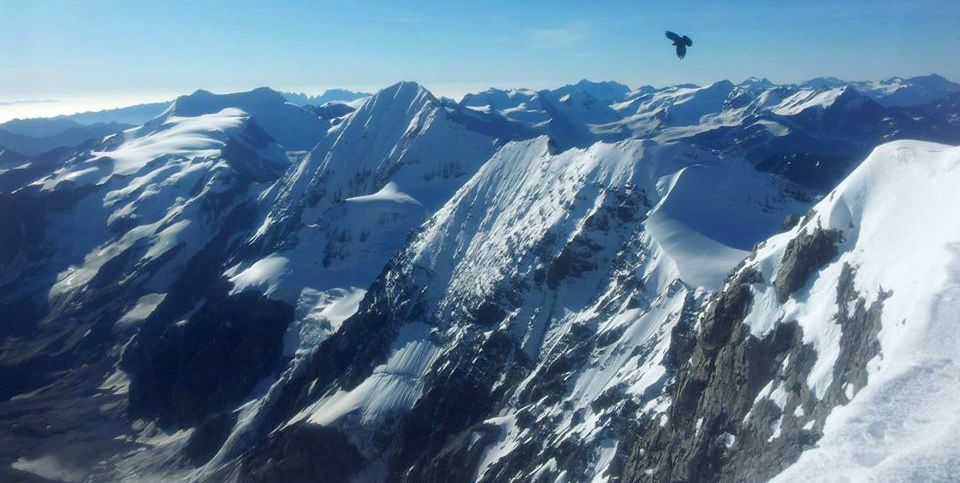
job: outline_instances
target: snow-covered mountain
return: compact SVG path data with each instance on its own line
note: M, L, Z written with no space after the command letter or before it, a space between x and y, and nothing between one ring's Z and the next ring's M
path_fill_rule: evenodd
M348 103L372 96L369 93L359 92L343 89L329 89L318 95L310 95L303 93L286 92L282 93L288 101L301 106L310 105L318 106L330 102Z
M884 106L898 106L905 107L914 106L931 102L950 94L960 91L960 84L948 80L936 74L909 78L893 77L877 81L868 81L848 82L833 78L817 78L801 83L801 87L824 88L831 88L849 86L865 94Z
M945 206L957 206L953 188L960 175L960 148L922 142L902 141L882 145L792 229L765 241L728 276L723 288L711 298L702 314L670 348L677 348L680 364L671 385L647 416L649 429L635 443L624 475L629 480L649 476L655 480L774 479L781 481L938 480L956 469L957 419L951 402L958 382L956 314L960 307L956 261L960 231Z
M737 85L725 80L705 86L681 85L657 89L647 86L630 92L626 86L585 81L551 91L505 90L492 89L463 97L459 110L500 126L500 138L525 139L537 135L549 135L563 149L573 146L586 147L597 141L609 142L637 138L651 138L662 142L683 141L746 158L761 169L778 173L809 188L825 191L836 185L876 144L899 138L923 139L959 143L960 135L948 109L928 107L960 91L960 86L938 76L871 82L844 82L836 79L816 79L796 85L776 85L767 80L751 78ZM886 92L912 101L888 102L876 86L885 86Z
M16 119L0 124L0 149L5 149L33 156L42 154L52 150L64 148L74 148L88 141L102 138L106 136L143 123L159 115L168 107L170 103L150 103L115 109L44 118Z
M38 155L59 148L72 148L92 139L98 139L130 127L130 125L113 123L100 123L89 125L83 125L67 120L44 120L14 121L0 124L0 145L5 149L27 155Z
M289 380L271 390L254 416L286 428L268 437L272 442L312 431L317 424L336 429L354 446L362 463L346 468L372 479L423 481L437 478L498 480L527 476L550 466L548 461L572 449L592 465L576 469L599 477L607 468L620 439L607 426L621 417L623 399L642 394L663 377L656 345L669 337L668 322L682 316L702 294L697 285L719 286L725 272L748 252L752 239L776 231L784 215L805 205L789 195L789 187L739 161L724 162L708 154L685 146L632 141L551 155L546 138L506 145L427 222L371 288L358 310ZM259 470L284 476L313 471L266 449L248 456L253 461L275 461ZM711 211L701 211L704 195L720 200ZM701 190L707 180L720 181L715 192L707 194ZM744 230L732 238L724 227L732 224ZM617 399L609 408L597 401ZM478 438L488 447L473 448Z
M36 156L0 149L0 222L0 279L0 478L82 481L606 481L809 478L826 462L854 480L879 473L928 478L954 468L948 399L937 398L955 385L951 248L957 238L950 221L960 161L958 148L903 137L960 144L956 94L911 107L885 106L850 85L778 86L759 78L740 83L638 88L586 81L554 90L486 90L454 103L404 81L355 102L302 106L267 88L222 96L201 90L179 98L147 123Z
M0 147L29 155L37 155L61 147L75 147L89 140L98 139L110 134L142 124L158 116L168 109L170 102L157 102L130 106L119 108L42 118L16 119L0 124ZM353 105L370 96L370 94L340 89L330 89L321 94L312 96L301 93L280 93L287 101L300 106L306 106L323 111L333 111L341 113L335 117L354 109ZM325 117L322 111L319 115Z

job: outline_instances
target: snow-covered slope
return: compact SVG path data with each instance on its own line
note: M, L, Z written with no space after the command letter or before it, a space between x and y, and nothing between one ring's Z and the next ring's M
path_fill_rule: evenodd
M252 91L241 93L217 95L200 89L191 95L178 98L161 117L189 117L218 112L228 108L238 109L252 116L261 128L280 144L291 150L306 150L312 148L324 134L323 125L310 112L287 102L283 95L268 88L259 88Z
M915 141L883 145L849 177L845 177L878 142L906 137L960 142L956 96L909 108L883 106L848 84L787 86L754 80L631 90L621 84L583 82L550 91L490 90L453 103L406 81L350 103L300 107L270 89L222 95L197 90L142 125L37 157L0 150L0 226L0 270L0 475L0 479L58 475L77 480L604 481L662 476L684 480L769 478L796 462L782 478L806 478L829 451L833 464L856 480L872 462L892 475L912 466L920 447L943 445L927 453L944 469L955 441L924 421L945 408L932 395L909 407L912 424L882 426L873 414L892 413L911 395L947 391L954 375L947 313L950 309L951 211L957 149ZM895 452L885 435L911 443ZM857 449L847 443L881 432ZM929 359L911 348L930 345Z
M802 83L801 86L818 87L838 87L849 85L885 106L899 106L904 107L915 106L931 102L953 93L960 92L960 84L948 80L936 74L909 78L895 77L874 81L847 82L834 78L818 78Z
M379 92L330 132L324 140L288 171L283 179L262 196L267 212L250 241L263 256L282 257L290 262L290 268L278 281L282 289L277 295L301 306L320 295L328 304L333 294L348 295L368 287L394 253L402 247L411 231L448 199L480 166L493 151L495 141L456 122L430 93L416 83L398 83Z
M563 467L581 479L606 473L621 436L610 432L624 412L643 403L650 388L663 383L662 360L672 326L695 309L703 292L699 283L714 284L747 253L753 239L775 231L784 215L806 206L789 195L789 185L757 172L744 160L723 160L691 147L638 141L597 145L553 155L546 138L505 145L427 222L370 289L356 313L253 406L250 424L239 430L247 438L268 438L272 443L241 458L230 444L199 474L223 476L224 469L269 461L258 471L295 478L313 471L332 471L335 466L281 461L271 448L298 434L327 431L364 462L335 468L358 474L360 479L419 480L445 476L497 481L560 472L550 460L573 450L589 465ZM703 189L705 178L724 196L714 211L702 212L718 195ZM392 189L363 200L392 200L398 196ZM710 264L698 264L684 258L695 252ZM480 440L487 446L470 449L469 442ZM455 453L448 462L438 452L442 451Z
M685 141L748 159L762 170L774 172L810 188L826 191L834 186L877 144L895 139L912 138L954 143L960 142L960 131L952 120L956 114L942 103L932 116L925 104L957 92L956 85L937 76L892 80L875 83L849 82L828 78L816 79L797 85L776 85L764 79L749 79L737 85L725 80L705 86L682 85L659 88L646 87L630 92L618 84L582 82L552 90L490 90L466 96L457 108L487 123L490 134L505 139L526 139L542 133L551 137L558 148L585 147L597 141L614 141L632 138L650 138L662 141ZM910 102L896 102L896 97L913 98Z
M2 372L5 376L4 397L45 387L56 373L64 391L95 391L107 378L124 389L104 392L104 399L127 399L128 377L115 369L122 348L138 337L152 345L159 315L194 309L210 289L209 266L222 263L233 240L247 229L256 194L287 170L292 154L260 126L281 131L285 122L299 123L300 133L311 133L313 117L263 90L221 98L207 94L182 97L164 114L144 125L88 144L48 160L31 159L27 167L6 174L38 168L39 178L23 177L25 183L3 198L4 225L19 228L4 233L0 304L7 315L3 328ZM96 413L97 402L79 403L56 387L48 388L55 396L19 401L17 405L38 405L52 416L43 423L58 427L75 418L86 422L72 437L116 431L109 412ZM62 440L13 437L9 442L14 448L27 443L20 456L53 450L71 467L106 450L112 433L87 446L64 446ZM48 175L43 168L55 162ZM293 120L281 119L286 111Z
M944 207L957 205L954 187L960 179L960 148L904 140L881 146L792 229L767 240L731 275L690 334L690 346L669 395L670 409L651 413L652 421L661 421L655 433L645 435L634 449L627 479L650 475L657 479L776 479L783 481L936 480L956 469L957 419L951 406L960 373L955 357L960 340L956 335L958 273L955 267L960 232ZM738 394L726 387L737 380Z
M595 99L608 103L615 103L623 100L630 94L631 90L628 86L620 83L610 81L596 82L584 79L574 84L565 86L552 90L553 94L561 98L566 95L580 93L586 94Z
M460 103L462 106L485 113L495 111L501 114L505 118L517 122L534 126L538 126L548 121L550 117L543 109L537 92L523 89L513 90L490 89L476 94L467 94Z
M879 303L875 339L877 354L865 362L866 381L849 381L842 387L850 402L832 412L823 423L823 435L816 448L804 452L798 462L779 477L786 481L821 479L825 471L837 479L934 479L953 471L960 442L955 431L960 425L951 397L959 390L960 362L955 359L960 342L956 325L960 311L960 228L952 222L949 207L956 207L955 187L960 180L960 149L935 144L904 141L881 146L823 202L817 205L802 227L769 241L753 258L769 280L786 248L786 241L817 228L841 232L840 254L811 279L808 291L793 296L780 313L750 312L746 320L755 335L769 333L771 320L796 320L804 332L804 342L813 344L819 356L805 383L821 398L834 382L835 368L844 361L843 331L831 330L830 314L839 302L833 290L846 266L853 271L849 284L870 307ZM755 295L755 307L770 305L774 295L769 288Z

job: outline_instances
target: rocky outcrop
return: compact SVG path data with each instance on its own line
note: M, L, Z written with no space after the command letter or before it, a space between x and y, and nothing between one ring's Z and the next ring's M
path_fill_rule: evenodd
M836 289L838 308L834 321L841 329L839 358L834 366L832 382L820 398L806 382L818 357L827 357L803 342L803 331L795 321L778 321L771 332L758 338L743 321L750 310L753 286L769 283L753 268L743 267L733 273L722 291L713 297L701 319L699 332L690 332L671 341L672 359L682 361L667 392L671 405L665 412L648 414L642 419L622 472L624 481L763 481L776 475L820 439L824 421L834 407L844 404L867 383L866 364L879 353L880 318L886 293L870 304L853 287L854 268L844 264ZM784 268L789 260L821 260L835 234L803 237L784 258ZM815 270L792 267L810 276ZM785 279L798 280L794 274Z
M779 270L774 281L778 296L781 303L787 300L790 295L801 288L807 281L809 277L837 255L837 244L842 241L842 232L835 230L825 230L817 228L808 233L804 231L800 232L797 237L789 241Z

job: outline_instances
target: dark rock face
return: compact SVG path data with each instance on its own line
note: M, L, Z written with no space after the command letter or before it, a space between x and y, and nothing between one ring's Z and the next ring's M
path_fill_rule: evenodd
M748 326L742 323L752 300L750 285L766 283L758 273L749 268L741 269L724 290L713 297L704 313L699 334L683 331L671 343L671 359L680 362L668 391L673 403L665 413L646 416L635 429L622 470L623 481L761 481L771 478L795 461L805 449L812 447L821 436L825 419L834 407L847 403L852 393L866 385L866 364L881 350L878 339L884 294L870 306L853 288L854 268L844 265L837 287L838 310L835 320L841 329L840 356L836 362L832 380L820 398L806 381L819 355L810 344L804 344L802 330L795 321L779 321L771 332L760 338L751 335ZM827 235L812 244L821 248L836 235ZM814 233L803 241L817 240Z
M62 377L46 386L38 396L24 399L0 400L0 482L49 482L53 481L11 467L19 458L34 459L43 455L56 454L58 462L65 468L77 468L89 473L87 481L115 481L116 477L106 476L103 466L96 463L117 455L137 450L139 445L126 440L129 426L125 418L125 395L105 394L95 388L102 382L96 377L111 369L107 364L96 363L84 366L78 365L72 372L61 373ZM6 381L5 376L0 375L0 380Z
M591 260L591 254L597 252L601 251L603 247L588 239L584 238L578 238L564 247L563 251L560 254L549 267L546 276L547 286L551 289L555 289L558 287L560 280L573 274L577 274L596 269L596 267Z
M270 438L272 431L287 421L299 411L322 396L326 391L336 388L349 391L364 381L372 373L373 368L385 361L391 344L397 335L398 328L408 319L423 319L423 309L414 302L415 296L404 291L403 287L409 286L407 281L390 277L390 270L398 261L393 259L388 265L384 272L361 302L357 313L346 321L334 335L326 339L294 370L284 374L285 382L270 393L260 418L257 438ZM292 439L283 444L296 445L305 440ZM250 455L244 455L243 462L249 461ZM323 461L317 461L315 465L324 465Z
M762 277L757 271L748 268L739 273L731 283L731 287L720 294L708 308L702 326L700 343L707 351L716 351L729 341L734 329L736 329L747 313L752 297L750 293L750 285L762 281Z
M391 474L387 481L441 481L457 482L471 479L482 452L482 447L475 448L472 436L475 430L483 437L491 439L491 430L480 422L489 415L508 389L518 380L527 362L514 341L505 334L496 334L483 342L472 346L467 353L456 355L458 361L474 360L472 364L458 363L440 367L449 367L431 376L430 388L404 418L397 435L397 451L390 461ZM498 387L492 383L502 377L506 383Z
M443 447L417 469L401 476L406 481L460 482L473 481L475 470L487 446L495 442L500 434L500 429L496 426L480 423L474 425L447 438Z
M410 444L407 451L415 457L397 459L397 478L406 481L468 481L474 479L493 482L529 478L544 462L553 459L557 464L555 471L541 472L536 481L552 481L560 471L570 475L582 475L592 467L597 449L595 444L568 438L558 441L556 427L562 423L562 417L547 417L536 409L562 404L594 352L612 349L623 332L614 330L598 336L596 323L575 323L536 361L529 359L510 332L497 332L482 345L472 345L448 362L438 362L437 367L452 367L470 378L468 389L472 396L456 409L459 396L444 395L448 386L459 387L463 379L430 378L431 389L411 412L401 431L414 432L416 427L431 428L431 439L416 445ZM533 280L515 281L490 295L511 313L531 298L547 298L540 307L559 311L573 301L554 299L558 291L573 290L587 277L603 269L625 272L645 256L643 250L632 245L639 226L651 205L644 191L629 188L607 192L604 204L584 220L584 229L568 241L558 234L547 234L535 251L549 261L534 272ZM504 429L484 423L483 419L521 406L514 419L516 430L524 435L510 453L486 468L482 476L477 474L483 447L498 439ZM612 440L618 436L637 409L623 386L612 388L593 404ZM606 309L615 310L631 299L632 291L641 289L625 276L619 289L606 295ZM448 411L467 412L454 418L433 416L427 419L418 415L425 410L436 416L438 402ZM551 314L547 313L544 322L530 322L522 316L513 324L550 323ZM651 346L635 348L638 353L651 350ZM530 382L521 389L519 383L528 377ZM584 418L584 411L579 411L573 418Z
M781 266L776 275L774 282L780 302L785 302L790 295L805 285L810 275L816 272L828 262L837 256L837 244L842 241L842 232L835 230L823 230L818 228L809 233L802 232L788 243Z
M655 480L709 481L715 479L720 469L723 446L717 437L728 428L738 425L737 415L746 413L765 382L772 377L784 352L799 335L795 324L783 324L764 341L749 337L747 328L741 324L751 300L750 285L760 282L759 274L750 269L744 269L730 282L730 286L709 304L702 322L700 335L689 334L697 339L690 353L686 355L670 391L674 403L666 414L652 419L641 430L641 436L626 464L624 476L627 481L648 480L651 474Z
M252 390L257 381L273 370L278 359L285 329L293 315L293 308L284 303L268 300L256 293L242 293L234 296L209 300L184 322L169 325L158 339L152 341L151 347L136 355L125 356L124 366L131 376L130 411L132 415L157 415L163 425L191 425L203 423L208 415L226 409L229 403L235 403Z
M185 450L186 455L194 465L200 465L210 460L228 437L236 422L236 416L232 413L226 412L209 416L199 425L195 429L191 435Z
M5 270L13 270L15 258L22 258L26 268L19 273L13 272L3 273L8 277L0 278L0 287L12 291L14 282L22 282L22 278L29 273L30 268L35 268L42 264L53 248L53 243L46 238L47 220L51 215L65 211L69 206L91 193L91 188L84 188L45 193L30 186L15 193L0 193L0 226L5 227L0 232L0 262Z
M140 260L147 247L142 243L133 243L101 266L85 287L53 302L44 293L44 283L53 283L57 273L49 268L49 256L55 249L45 234L50 217L65 209L65 204L90 196L93 186L79 189L58 191L51 194L20 191L11 195L11 199L27 204L34 200L33 209L18 211L22 229L9 243L25 259L27 268L21 276L30 281L22 286L28 290L10 290L11 296L5 299L0 295L0 308L8 318L0 331L4 348L0 352L0 373L7 375L11 383L0 389L0 398L6 389L15 394L40 387L54 377L62 377L77 366L97 363L114 356L108 349L115 341L114 324L128 307L129 302L144 294L138 283L149 277L168 260L176 255L180 247L175 247L153 260Z
M866 363L879 354L881 349L878 335L881 329L880 318L884 301L893 294L881 289L879 299L868 306L865 300L855 291L854 280L855 269L848 264L843 265L837 291L837 301L839 308L836 321L842 328L839 353L834 373L834 381L829 390L829 395L838 404L845 404L849 399L842 386L836 381L845 381L850 384L853 391L858 391L867 384Z
M255 447L251 455L242 465L238 481L245 482L345 482L365 464L364 458L342 433L332 428L309 425L295 425L271 435L262 443Z
M490 338L476 332L473 342L446 356L449 364L439 363L444 369L428 375L427 390L408 413L396 415L378 426L376 441L391 448L387 461L388 481L463 481L470 478L484 447L476 444L471 435L475 432L485 435L484 441L493 441L498 432L481 424L511 384L495 389L493 381L502 378L511 383L518 378L526 364L514 341L506 335L494 333ZM385 360L390 346L404 320L422 317L422 307L387 307L386 300L404 305L410 300L393 299L382 278L378 283L379 289L365 298L358 313L346 322L334 336L321 343L305 368L294 376L271 402L271 408L264 417L264 437L271 441L243 458L243 471L263 464L271 469L251 474L250 481L320 481L343 481L366 464L360 452L335 428L322 428L332 451L344 451L348 458L317 458L322 452L313 446L314 440L297 434L299 426L282 430L279 437L268 432L325 392L335 388L349 391L369 377L373 368ZM294 459L284 458L279 454L294 454ZM281 459L279 463L263 462L268 459ZM329 475L326 480L315 475ZM313 431L315 426L302 425Z
M795 214L790 214L785 217L782 223L781 232L785 232L790 230L796 226L801 220L802 216Z

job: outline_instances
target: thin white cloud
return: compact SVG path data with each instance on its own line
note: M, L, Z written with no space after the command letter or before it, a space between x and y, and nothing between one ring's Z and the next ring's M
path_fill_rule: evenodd
M0 105L7 105L36 104L42 104L57 103L62 101L54 99L25 99L21 100L5 101L0 101Z
M528 31L527 36L530 42L539 47L569 47L581 44L589 38L590 34L589 30L585 24L579 23L575 23L566 26L558 27L542 28Z

